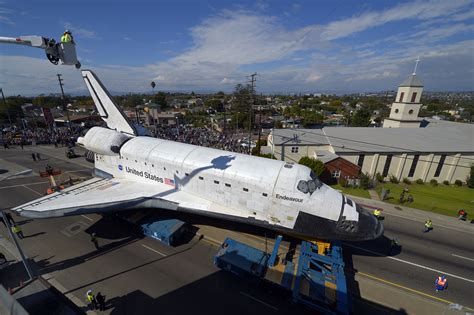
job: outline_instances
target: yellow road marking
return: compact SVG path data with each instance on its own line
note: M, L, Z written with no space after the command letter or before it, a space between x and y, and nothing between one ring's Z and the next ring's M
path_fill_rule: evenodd
M448 304L456 304L456 303L440 298L433 296L417 290L409 288L399 284L383 279L377 277L372 275L361 272L356 273L376 280L394 286L401 288L405 290L425 296L442 302ZM474 310L463 305L463 307L470 311Z

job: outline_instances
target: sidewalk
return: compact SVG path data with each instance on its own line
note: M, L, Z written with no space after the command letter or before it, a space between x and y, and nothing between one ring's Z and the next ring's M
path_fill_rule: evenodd
M383 209L383 215L390 215L404 218L420 222L425 222L429 217L433 222L433 226L442 226L468 233L474 234L474 224L470 224L470 220L466 221L462 221L454 217L444 215L425 211L404 206L391 204L378 200L369 199L356 196L347 195L352 199L364 207L368 208L369 210L373 208L379 208Z
M4 268L0 269L1 283L5 288L13 290L13 296L25 309L29 314L42 313L46 307L54 314L71 315L83 314L96 315L96 313L91 311L84 312L88 308L82 301L71 294L65 296L61 294L67 290L49 274L37 277L28 282L29 277L22 262L19 254L13 243L6 239L0 235L0 250L7 258L9 262ZM30 265L34 270L34 260L28 259ZM53 309L50 308L54 305Z

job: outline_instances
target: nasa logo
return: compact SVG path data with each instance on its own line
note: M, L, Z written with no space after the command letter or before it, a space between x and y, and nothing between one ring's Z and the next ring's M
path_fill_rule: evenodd
M118 168L121 172L123 169L122 165L118 165Z

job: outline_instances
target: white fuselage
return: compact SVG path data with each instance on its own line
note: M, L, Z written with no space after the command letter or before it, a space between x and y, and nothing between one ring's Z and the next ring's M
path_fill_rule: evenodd
M358 221L358 214L355 203L345 203L343 195L322 183L313 193L304 193L298 189L298 182L311 180L310 169L305 166L209 148L148 137L133 137L121 146L119 154L96 154L95 167L117 178L122 178L145 183L165 186L171 189L182 190L210 201L219 206L206 211L217 211L223 214L255 219L290 229L294 227L298 215L301 211L336 223L343 214L349 220ZM93 131L95 138L101 135L101 130ZM103 144L108 142L105 133L101 140Z

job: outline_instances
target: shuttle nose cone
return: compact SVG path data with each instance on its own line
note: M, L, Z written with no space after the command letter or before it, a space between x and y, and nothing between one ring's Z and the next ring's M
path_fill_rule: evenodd
M362 240L368 240L375 239L379 237L383 234L384 230L383 226L379 220L368 211L364 209L359 209L359 235Z

